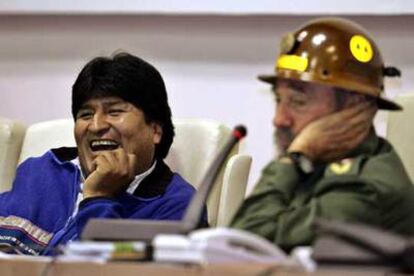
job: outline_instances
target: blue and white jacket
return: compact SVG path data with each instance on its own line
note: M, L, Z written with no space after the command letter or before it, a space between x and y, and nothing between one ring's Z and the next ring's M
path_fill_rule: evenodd
M133 194L124 192L115 198L107 198L101 197L84 199L80 204L78 212L73 216L77 198L80 191L81 176L78 167L69 160L76 158L77 152L75 148L61 148L48 151L43 156L27 160L18 167L12 190L0 195L0 248L6 247L25 254L38 255L42 254L46 248L52 248L56 246L78 238L87 221L91 218L127 218L132 219L177 220L181 219L189 202L195 191L193 187L180 176L172 172L165 163L158 161L153 172L143 180Z

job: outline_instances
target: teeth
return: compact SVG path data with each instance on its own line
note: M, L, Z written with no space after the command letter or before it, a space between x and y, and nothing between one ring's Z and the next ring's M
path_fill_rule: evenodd
M114 150L118 148L120 144L115 141L111 140L93 140L95 141L91 141L90 146L91 150L94 151L99 151Z
M92 141L91 144L92 147L97 146L118 146L118 143L115 142L110 140L94 140L96 141Z

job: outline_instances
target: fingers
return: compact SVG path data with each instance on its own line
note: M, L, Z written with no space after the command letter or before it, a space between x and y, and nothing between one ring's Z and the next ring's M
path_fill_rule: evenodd
M352 117L345 121L341 124L341 128L340 130L344 133L348 133L353 136L354 135L356 135L357 130L364 130L364 129L368 132L372 125L373 119L375 115L376 111L376 108L372 107L368 107L368 108L363 111L364 112L357 113Z
M376 108L369 102L365 101L350 108L345 109L327 116L320 120L320 124L322 124L325 132L329 131L333 135L347 135L347 133L352 133L356 127L361 126L361 125L369 129L371 127L373 118L376 112Z
M129 169L128 158L126 152L122 149L117 149L112 151L105 151L100 153L95 160L97 164L97 168L100 172L105 173L109 173L117 175L129 175Z
M366 116L369 114L371 115L371 103L364 101L353 106L331 114L327 116L322 118L321 121L324 120L326 125L335 126L341 125L356 117L359 118Z
M328 143L327 142L326 148L329 154L325 157L328 161L329 157L336 154L334 153L344 153L337 156L335 156L339 158L355 148L362 143L363 140L368 136L370 129L360 125L355 128L353 132L342 136L337 136Z
M365 101L358 103L348 108L346 108L336 113L341 114L342 112L344 120L345 119L348 119L353 117L357 115L358 114L365 113L372 105L372 103L368 101Z
M116 149L118 150L100 152L94 161L95 170L89 175L85 181L84 190L85 197L96 196L109 196L111 197L126 189L133 179L135 175L136 162L136 156L132 154L127 154L124 149Z
M115 166L117 167L117 172L118 170L119 174L126 175L130 176L130 170L128 162L128 156L125 150L124 150L120 148L121 149L119 149L112 151L109 152L114 159L111 161L115 162Z
M346 126L344 125L339 128L339 130L330 132L330 136L329 138L332 144L333 143L344 143L348 141L351 141L358 140L359 137L366 135L370 131L372 124L371 120L370 120L366 122L355 122L351 124L349 123L343 123L347 125Z
M364 105L364 107L361 111L361 109L351 117L348 118L350 123L355 125L360 123L363 122L367 122L371 123L374 116L376 112L376 108L374 106L370 105Z

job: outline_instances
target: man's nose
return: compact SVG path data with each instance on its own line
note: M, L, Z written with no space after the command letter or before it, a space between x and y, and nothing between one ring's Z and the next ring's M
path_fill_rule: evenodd
M110 127L110 125L107 119L107 115L106 117L105 114L97 113L95 113L93 117L93 119L89 127L89 130L96 133L102 132L108 130Z
M278 128L283 127L291 127L292 125L292 118L290 113L288 109L285 105L281 104L278 104L276 108L275 114L273 119L273 123L274 127Z

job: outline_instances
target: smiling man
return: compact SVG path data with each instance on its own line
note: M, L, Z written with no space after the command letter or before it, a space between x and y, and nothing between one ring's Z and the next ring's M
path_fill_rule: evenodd
M384 77L398 75L399 71L393 67L385 67L379 50L367 32L359 25L351 21L338 18L321 18L310 22L282 39L281 52L276 63L276 75L258 77L263 81L272 84L277 104L273 124L276 129L275 138L280 154L264 170L260 179L253 192L244 202L235 217L232 226L253 232L266 238L288 251L297 245L311 245L315 238L313 225L317 217L370 224L405 235L414 235L414 189L401 161L391 145L384 139L377 136L373 126L373 118L377 109L394 110L402 109L397 104L382 97Z
M172 172L163 161L166 156L173 141L174 131L164 83L160 74L152 65L141 59L126 53L121 53L111 57L99 57L92 60L83 68L73 86L72 93L72 112L75 122L74 132L77 148L66 148L52 149L39 158L30 158L19 166L12 191L0 195L0 243L5 251L17 252L36 255L51 252L56 246L78 238L89 218L127 218L131 219L180 220L194 192L194 188L177 174Z

